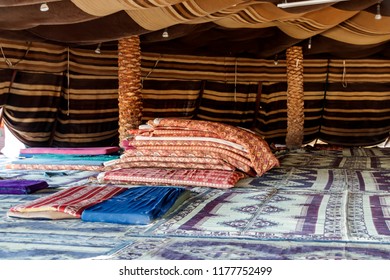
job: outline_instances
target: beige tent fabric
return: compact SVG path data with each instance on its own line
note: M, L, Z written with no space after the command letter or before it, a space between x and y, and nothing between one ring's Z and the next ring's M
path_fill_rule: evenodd
M153 53L142 53L142 76L146 79L159 78L193 80L195 76L199 80L225 81L230 82L256 82L260 81L275 82L286 81L286 60L279 60L276 66L273 60L259 59L220 57L210 57L161 54ZM329 82L342 82L344 71L347 82L362 82L387 83L390 79L390 61L378 59L332 59L328 62L332 70L329 74ZM307 59L303 61L305 82L317 82L326 80L326 69L328 63L326 59ZM237 62L237 71L235 71L235 65Z
M153 0L143 1L129 0L125 1L119 0L71 0L75 5L84 12L91 15L100 17L114 14L120 11L125 11L131 19L146 30L153 31L180 24L195 24L212 22L225 28L260 28L277 27L289 36L298 39L305 39L318 34L322 34L337 41L360 45L374 44L390 40L390 17L383 16L381 21L375 21L373 14L362 10L374 4L378 1L362 1L358 3L346 3L345 5L355 5L355 9L339 9L331 5L310 6L306 7L304 12L297 12L293 10L277 8L275 1L257 1L229 0L221 1L199 0Z
M109 0L111 1L103 0L71 0L74 4L84 11L92 15L99 16L104 16L115 13L122 10L135 10L148 8L159 7L163 7L173 5L184 1L180 0L146 0L142 1L130 0L122 1L124 0Z
M359 13L351 19L344 22L338 26L328 30L322 34L323 36L347 43L351 44L360 45L365 45L376 44L384 42L390 40L390 17L383 17L380 21L376 20L371 14L363 11Z
M240 2L235 0L221 1L197 0L199 1L182 1L182 3L168 7L159 7L141 10L142 9L134 10L128 10L126 11L132 19L145 29L150 30L157 30L177 24L186 23L191 23L212 22L219 18L223 18L230 14L235 14L239 8L241 10L246 7L241 8L236 6L236 10L225 10Z

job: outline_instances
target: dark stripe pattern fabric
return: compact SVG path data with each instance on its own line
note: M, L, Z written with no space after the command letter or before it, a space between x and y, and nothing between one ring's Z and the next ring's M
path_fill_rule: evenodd
M9 0L0 2L0 38L24 41L43 41L82 45L113 41L135 35L142 35L145 42L143 51L147 52L217 56L268 58L282 54L288 47L299 44L306 45L310 39L314 48L306 50L309 55L331 55L335 57L356 58L381 55L388 58L389 22L390 10L387 1L369 0L359 0L327 3L320 5L305 5L291 9L276 7L283 0L228 0L222 1L200 0L130 0L90 1L82 0L60 1L48 1L50 13L39 13L39 6L43 1ZM375 20L376 5L380 1L382 20ZM161 36L167 27L169 35L168 39Z
M165 55L145 53L142 62L143 72L150 84L155 80L166 78L172 79L176 77L182 83L196 77L204 82L199 86L197 95L196 90L192 92L191 99L186 112L181 117L195 118L223 122L251 128L271 143L284 144L287 131L287 89L285 60L281 60L275 65L274 61L242 58L237 59L231 58ZM388 137L390 129L388 124L390 120L390 63L385 60L336 60L315 59L304 61L304 112L305 116L304 133L304 144L319 139L333 144L358 146L378 144ZM171 89L163 87L153 89L159 92L159 96L166 96ZM173 112L175 108L174 103L169 103ZM164 111L170 110L164 104ZM176 110L175 116L181 116ZM186 98L184 91L181 98ZM195 83L192 79L189 83ZM159 117L157 112L154 116Z
M100 55L94 53L93 49L61 47L42 43L30 44L1 41L4 53L14 66L10 67L4 60L0 60L0 103L4 110L4 119L14 134L28 146L106 146L118 144L117 49L103 51ZM286 96L287 88L285 60L280 60L276 65L273 60L240 58L209 57L142 53L143 121L161 117L175 117L216 121L249 128L263 136L269 143L284 144L287 130ZM386 60L346 60L306 59L304 63L304 95L305 106L304 143L319 139L333 144L361 146L380 143L388 137L390 129L390 63Z
M56 146L60 147L93 146L114 146L118 144L117 135L118 131L117 62L116 51L98 54L91 50L76 48L61 47L49 44L34 43L27 47L24 43L8 42L2 42L3 50L9 60L13 63L12 67L5 67L6 63L1 64L0 75L0 100L3 107L3 114L4 120L13 134L25 144L29 146Z

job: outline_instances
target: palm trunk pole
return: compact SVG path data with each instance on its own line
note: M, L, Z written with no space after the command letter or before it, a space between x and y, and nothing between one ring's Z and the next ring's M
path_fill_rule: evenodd
M287 81L288 85L287 92L287 127L286 144L287 148L291 150L298 149L302 146L304 134L304 100L303 77L303 58L302 47L295 46L287 49L286 53L287 73Z
M137 128L141 123L143 103L142 102L142 95L141 91L142 87L141 78L141 59L140 40L139 36L133 36L128 38L120 39L118 45L118 80L119 84L118 93L119 119L119 137L120 145L122 145L122 141L127 138L129 129Z

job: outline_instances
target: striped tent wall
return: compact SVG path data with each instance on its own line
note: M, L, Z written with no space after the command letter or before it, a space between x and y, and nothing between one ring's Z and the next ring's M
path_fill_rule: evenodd
M145 121L159 117L176 117L206 120L226 123L251 128L254 119L256 99L258 88L258 84L253 82L236 84L223 82L188 80L175 80L153 79L153 80L144 80L142 93L144 106L143 111L143 120Z
M223 57L210 57L162 54L148 53L142 53L142 70L145 80L159 78L181 80L201 80L223 82L236 83L245 82L274 81L278 82L282 81L286 81L286 65L282 59L276 66L273 60L243 58ZM313 73L314 77L309 77L312 79L318 76L318 73Z
M287 87L287 83L283 82L278 83L264 83L262 87L261 102L260 101L259 111L256 120L255 131L262 135L270 142L284 145L287 132L287 99L286 95ZM319 134L322 113L323 109L322 107L324 96L323 90L325 86L321 83L308 82L304 84L305 91L304 94L304 113L305 117L304 128L304 143L308 143L318 138Z
M149 80L167 78L184 80L197 78L203 82L203 86L199 90L199 101L190 104L200 104L198 108L191 108L191 112L196 111L192 118L204 119L234 124L249 127L265 137L268 142L284 144L287 131L287 98L286 65L282 59L275 66L274 61L260 59L234 58L219 58L166 55L148 53L143 55L142 65L144 74ZM341 60L312 59L304 61L304 99L305 105L304 144L319 139L333 144L348 145L372 145L384 141L389 135L390 88L388 83L390 76L390 62L386 60ZM169 91L169 88L159 88L159 94L164 97L164 91ZM236 89L245 87L253 83L251 91ZM241 113L234 113L236 108L240 108ZM353 114L360 111L359 117ZM236 97L239 91L240 98ZM181 115L186 118L190 115ZM261 84L255 90L256 85ZM166 106L164 110L170 110Z
M144 80L142 93L144 106L143 111L143 121L145 121L156 118L172 117L189 118L194 118L196 115L196 109L197 107L202 85L202 81L196 80L182 80L162 79L156 78L158 79L148 79Z
M329 82L324 103L324 112L322 118L319 138L324 141L337 144L360 145L374 145L382 142L389 136L390 128L390 61L386 60L331 60L329 63Z
M324 141L329 143L340 144L348 143L350 145L374 145L382 142L389 136L390 126L390 85L382 83L363 83L349 83L347 87L339 83L335 83L329 84L328 92L326 96L324 113L323 113L319 138Z
M118 94L117 65L117 57L116 52L109 52L97 54L90 50L76 49L69 49L69 71L65 70L64 86L62 89L62 96L60 105L58 108L58 113L54 136L53 137L53 146L62 146L66 145L79 146L97 146L118 145Z
M92 146L113 145L117 144L118 117L117 80L117 58L116 51L98 55L90 50L71 48L42 43L33 43L28 45L24 43L1 41L2 51L11 65L4 60L0 62L0 104L3 108L3 118L12 133L27 146Z
M205 84L199 105L198 112L196 116L199 119L211 121L223 122L232 125L248 128L252 128L255 117L256 103L256 99L257 97L259 84L255 82L245 82L236 83L208 81Z
M1 81L9 85L2 89L6 98L3 108L3 120L15 137L19 139L26 144L32 146L42 145L47 146L52 134L54 124L56 119L57 113L56 109L60 102L61 98L61 89L63 77L61 73L54 74L42 73L35 73L19 71L11 71L6 69L0 71ZM4 78L9 80L4 82Z
M117 49L103 50L101 54L95 54L92 49L58 46L50 44L0 41L6 58L12 63L11 68L5 59L0 60L0 104L4 109L4 119L14 134L28 146L89 146L114 145L118 143ZM180 117L218 121L250 128L264 136L267 141L284 145L287 124L286 101L287 86L285 61L281 60L275 65L273 60L223 57L207 57L143 53L141 64L143 87L142 92L144 105L143 121L157 117ZM304 143L319 139L335 144L370 145L383 141L389 135L390 81L390 62L386 60L343 60L309 59L304 61L305 114Z
M286 69L285 61L281 60L276 64L271 60L239 58L217 58L186 56L161 55L148 53L143 55L142 65L144 74L148 80L159 79L166 77L171 79L175 77L184 81L189 78L197 77L203 81L203 86L199 88L198 101L191 104L199 104L199 107L190 109L198 113L191 116L193 118L217 121L249 128L264 136L267 141L284 144L287 131L287 92ZM327 60L309 60L305 65L305 142L310 142L318 137L321 117L324 86L326 80ZM164 97L164 91L169 92L169 88L159 87L159 95ZM189 115L182 115L183 118Z
M3 120L13 134L20 140L27 145L35 146L40 145L48 145L53 133L53 126L55 122L57 114L57 108L60 102L66 55L63 47L45 44L35 44L22 42L18 43L5 41L1 41L1 49L3 58L0 62L1 97L3 110Z

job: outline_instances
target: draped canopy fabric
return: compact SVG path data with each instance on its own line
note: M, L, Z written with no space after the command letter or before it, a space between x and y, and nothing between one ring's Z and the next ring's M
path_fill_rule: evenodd
M0 38L27 41L48 41L62 44L73 45L103 44L102 48L110 46L110 42L133 35L141 35L143 50L149 52L191 54L221 56L241 56L261 58L268 58L281 53L290 46L299 44L307 46L309 39L313 47L304 49L308 55L327 55L356 58L376 55L389 57L390 21L390 0L382 1L380 8L382 20L375 20L378 0L355 0L285 9L276 6L284 0L259 1L255 0L228 0L220 1L198 0L148 0L144 1L134 0L123 1L119 0L53 0L45 1L49 6L49 12L40 12L39 7L43 1L33 0L8 0L0 2ZM164 30L168 31L169 37L161 37Z

